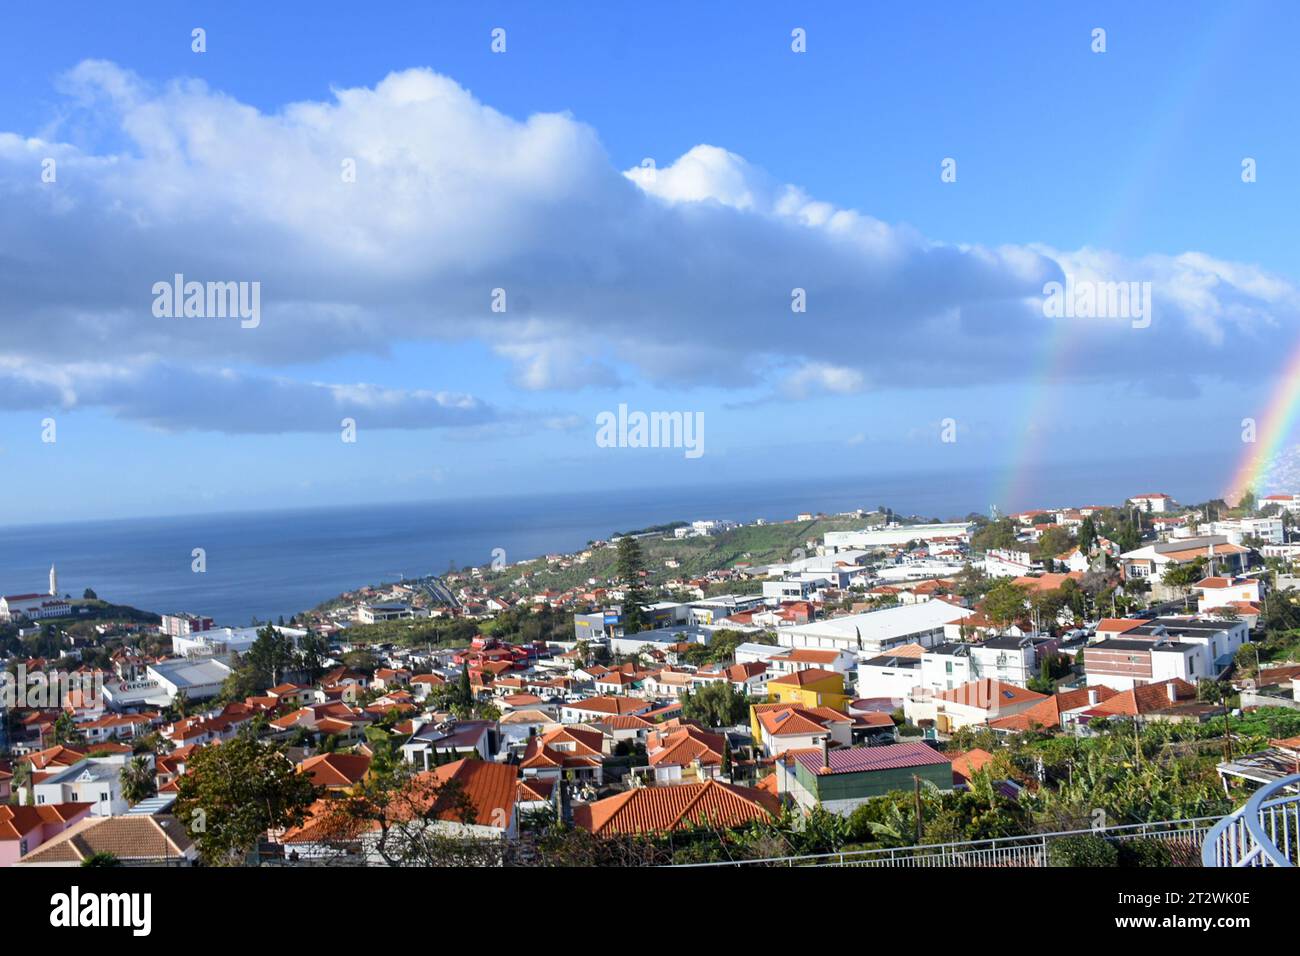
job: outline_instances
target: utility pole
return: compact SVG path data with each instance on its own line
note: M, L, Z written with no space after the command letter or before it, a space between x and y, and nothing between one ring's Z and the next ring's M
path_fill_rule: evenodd
M1224 709L1225 735L1224 733L1226 759L1231 762L1233 755L1229 719L1230 715L1226 703L1227 697L1224 685L1221 681L1219 685L1221 705Z
M923 839L923 807L921 795L921 783L919 775L914 774L914 794L916 821L916 844L921 846Z

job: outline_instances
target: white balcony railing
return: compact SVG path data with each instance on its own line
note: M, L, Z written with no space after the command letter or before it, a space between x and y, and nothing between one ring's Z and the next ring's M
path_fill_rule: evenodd
M1202 864L1207 867L1294 866L1300 863L1300 775L1292 775L1264 786L1253 795L1242 808L1220 820L1207 835L1202 848Z
M846 851L837 853L677 865L693 867L751 866L909 867L1043 867L1051 865L1050 847L1054 841L1068 837L1087 835L1104 837L1116 844L1136 840L1157 840L1169 847L1173 855L1172 865L1187 865L1196 859L1196 852L1220 817L1205 817L1016 836L945 844L926 844L896 848Z

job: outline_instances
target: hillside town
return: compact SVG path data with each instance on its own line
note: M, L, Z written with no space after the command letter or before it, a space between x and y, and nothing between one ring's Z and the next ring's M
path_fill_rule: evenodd
M302 866L710 864L851 854L879 863L1030 837L1052 865L1199 866L1206 832L1259 789L1300 769L1299 493L1186 506L1159 492L1112 505L1084 505L942 521L875 509L750 524L702 519L614 535L579 552L469 568L352 591L289 620L228 627L192 608L154 614L60 593L54 565L47 590L0 596L0 867L111 865L257 865Z

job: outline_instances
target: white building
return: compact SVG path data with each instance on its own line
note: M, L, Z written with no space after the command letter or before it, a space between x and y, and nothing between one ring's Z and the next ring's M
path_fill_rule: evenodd
M166 660L149 665L145 671L150 681L156 682L171 702L183 691L189 701L201 700L213 697L220 693L224 681L234 670L216 658L197 659L189 660Z
M857 531L827 532L824 536L824 549L832 554L841 551L872 551L895 548L913 541L933 542L940 540L969 541L973 525L964 523L955 523L904 525L894 524Z
M237 628L223 627L172 635L172 651L175 656L187 658L201 658L214 657L228 662L231 654L245 654L256 641L262 626ZM292 642L295 648L307 630L272 625L275 631Z
M851 651L861 657L876 657L902 644L917 643L927 647L942 640L946 623L972 615L973 611L953 605L941 600L934 600L918 604L897 606L784 628L777 632L777 640L782 646Z
M1207 577L1198 582L1193 589L1198 592L1198 611L1204 613L1215 608L1231 607L1235 602L1244 602L1256 604L1261 600L1261 585L1259 579L1245 578Z
M400 602L375 602L371 603L362 603L358 605L355 612L357 621L363 624L373 624L378 622L413 618L414 614L410 606Z
M1246 538L1256 538L1269 545L1281 545L1286 541L1282 518L1278 517L1245 517L1237 519L1215 521L1209 524L1200 526L1201 531L1225 536L1229 542L1235 545L1242 545Z
M36 805L81 802L94 804L90 813L95 816L109 816L125 813L130 806L122 794L121 772L130 753L105 757L88 758L66 768L59 769L46 775L31 787Z
M968 682L987 678L1023 687L1038 673L1041 652L1056 645L1050 639L1025 636L998 636L979 643L945 643L925 651L921 659L920 685L934 691L948 690Z
M1277 494L1266 496L1258 501L1259 507L1264 508L1271 505L1277 505L1284 510L1293 513L1300 512L1300 494Z
M1084 664L1087 683L1105 685L1121 691L1177 677L1192 683L1215 676L1231 663L1237 650L1248 641L1248 627L1244 621L1230 621L1212 618L1168 617L1153 620L1127 630L1120 636L1092 644L1084 648Z
M1124 579L1147 579L1158 585L1169 565L1185 565L1198 560L1212 562L1217 572L1237 573L1245 569L1250 549L1230 543L1225 536L1204 536L1156 543L1121 554Z
M734 653L734 659L736 663L766 663L776 656L785 653L787 649L775 645L746 642L736 646Z
M1177 503L1169 495L1161 493L1154 493L1135 496L1128 499L1128 503L1137 507L1144 512L1153 513L1164 513L1177 510Z
M0 620L11 621L20 619L35 620L67 616L71 614L71 607L66 601L49 595L31 593L0 597Z
M962 571L964 566L961 561L923 560L897 564L888 564L877 569L875 576L881 582L892 582L917 581L952 576Z
M859 698L888 698L896 701L904 699L916 687L921 685L922 660L920 655L886 653L882 655L863 660L858 666L856 692Z
M991 577L1018 577L1025 576L1036 570L1041 570L1041 565L1031 559L1028 552L1012 549L991 549L985 554L984 565L985 573Z
M762 593L765 598L775 601L807 601L823 590L832 586L832 582L823 576L813 575L801 575L795 578L787 578L774 581L770 580L762 582Z

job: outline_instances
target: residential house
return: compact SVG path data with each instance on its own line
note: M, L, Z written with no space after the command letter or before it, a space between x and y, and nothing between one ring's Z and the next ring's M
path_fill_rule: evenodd
M794 704L809 708L824 706L842 709L847 699L844 689L844 679L841 673L809 667L768 681L769 697L775 702Z
M703 826L733 828L774 819L779 811L779 801L771 794L758 789L710 780L704 782L652 787L638 787L614 796L574 807L574 825L599 836L661 833Z
M774 703L753 704L750 709L752 739L766 755L773 756L792 750L819 748L824 741L836 746L849 747L852 743L853 718L842 712L827 706L809 707L778 702Z
M539 736L529 737L519 768L523 776L558 780L562 776L599 786L603 783L604 737L600 731L569 726L560 726Z
M676 726L649 733L646 745L649 764L653 771L656 785L699 782L717 778L722 774L723 753L726 746L725 735L712 733L693 725L680 723Z
M858 664L856 692L861 698L878 698L901 700L915 687L920 686L922 659L925 649L919 644L905 645L885 654L865 659Z
M297 765L298 772L309 776L315 785L329 791L347 791L363 780L369 771L372 759L369 755L358 753L325 753L308 758Z
M490 760L495 752L495 722L479 720L450 720L421 724L401 747L405 761L425 770L435 769L441 760L476 756L483 760Z
M172 817L143 814L131 814L119 816L83 818L19 860L17 867L82 867L92 856L111 855L123 866L193 866L198 858L197 849L181 822Z
M1192 682L1213 677L1231 664L1238 649L1248 641L1249 627L1247 621L1216 618L1164 617L1155 619L1136 621L1137 626L1127 628L1119 638L1112 636L1084 647L1084 668L1088 684L1104 684L1119 690L1126 690L1138 685L1176 678Z
M515 811L519 790L515 767L476 759L461 759L415 775L407 796L396 805L388 827L399 836L408 814L419 814L422 828L431 820L433 832L462 839L511 840L518 836L518 818ZM290 861L329 859L351 856L376 866L385 864L377 849L381 829L378 821L347 820L331 812L331 802L326 798L314 803L304 823L287 831L280 840L285 858Z
M1231 578L1218 576L1204 578L1192 587L1198 594L1198 612L1205 613L1214 609L1231 608L1238 610L1243 604L1255 606L1261 602L1261 581L1255 578Z
M1111 688L1103 686L1092 686L1056 693L1015 714L990 720L988 726L993 730L1004 733L1015 733L1037 729L1048 730L1068 730L1074 727L1083 713L1115 696L1118 692Z
M63 803L35 806L12 806L0 804L0 868L11 866L19 860L64 830L89 816L93 807L91 803Z
M940 733L952 733L964 727L983 725L992 720L1018 713L1043 700L1045 696L1022 687L989 678L983 678L948 689L937 691L921 688L909 695L904 702L905 717L911 722L931 721Z
M776 790L806 811L819 806L845 816L870 799L893 791L912 790L917 777L943 790L951 790L953 786L952 765L948 758L923 743L903 743L884 746L833 750L826 743L820 748L788 752L776 762Z
M772 675L768 664L761 662L750 662L712 667L699 670L692 675L692 682L695 690L712 683L728 683L735 691L748 697L760 699L766 697L768 681Z
M768 661L768 666L775 676L782 676L802 670L811 669L828 670L838 672L847 679L854 674L858 659L857 650L839 649L823 649L796 647L782 649Z
M90 803L93 807L91 813L96 816L109 816L126 812L129 805L123 794L120 775L128 753L105 757L88 758L71 766L41 771L33 771L31 789L36 806L70 803Z
M1077 728L1084 732L1091 720L1099 718L1112 719L1137 719L1141 721L1201 722L1224 712L1219 704L1199 702L1196 685L1181 679L1174 678L1139 686L1118 693L1078 714L1075 721Z
M655 707L652 701L627 697L613 696L589 697L578 701L566 703L561 707L561 722L566 723L576 723L595 722L614 715L638 715L647 713Z

